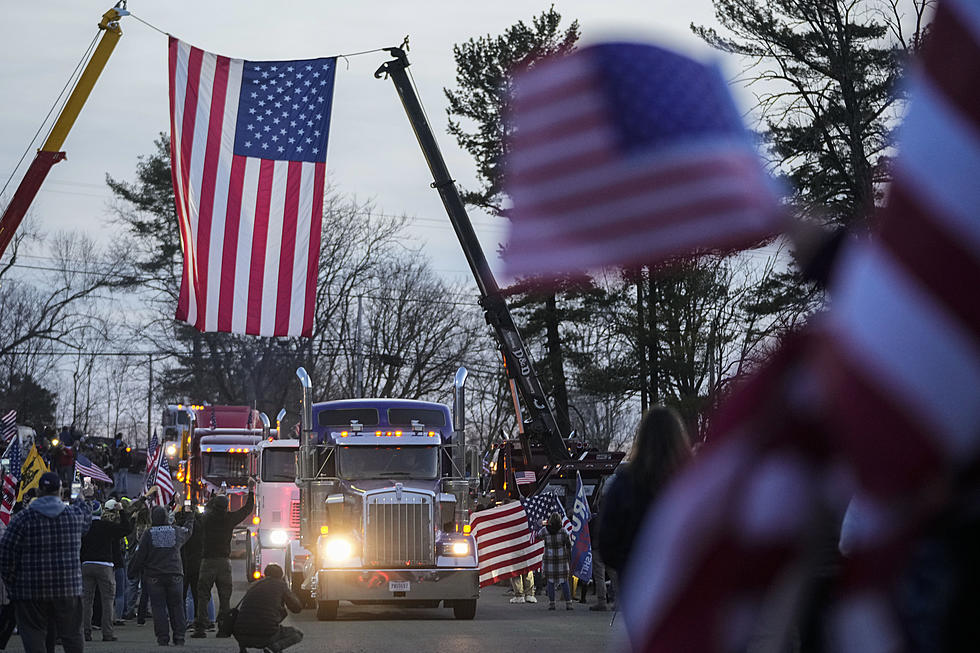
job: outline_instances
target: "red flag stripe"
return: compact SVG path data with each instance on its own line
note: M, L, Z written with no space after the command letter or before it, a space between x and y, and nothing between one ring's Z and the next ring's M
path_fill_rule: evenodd
M227 211L229 219L225 220L224 233L224 243L221 267L220 294L218 313L218 330L225 332L232 331L235 305L237 269L237 244L239 240L239 231L243 213L243 189L245 177L246 157L233 156L229 184Z
M287 169L284 220L280 252L295 252L296 246L297 226L301 179L303 168L303 162L289 161ZM293 274L294 256L283 255L278 258L278 282L274 333L289 333L290 308L293 301Z
M318 276L319 250L321 239L325 178L325 163L316 163L314 170L314 188L311 218L310 240L308 250L308 257L305 295L306 299L306 308L304 312L302 334L304 336L312 336L314 317L314 310L316 299L316 281Z
M249 277L249 284L246 331L250 333L258 333L261 329L261 307L265 267L265 255L267 250L268 230L272 193L273 176L275 164L269 160L261 160L259 171L258 191L256 197L256 216L252 238L251 263L251 273Z
M937 221L931 211L921 203L921 198L912 194L900 178L892 190L890 200L892 206L887 223L881 228L881 241L914 277L928 288L929 293L943 303L945 308L966 324L980 326L980 304L972 293L963 292L961 288L980 288L980 261L964 242ZM951 279L959 280L957 284L950 284Z
M926 74L955 108L976 125L980 123L980 94L976 93L980 85L980 44L970 26L971 19L967 14L970 10L960 2L945 2L939 4L930 28L929 46L924 53L923 61Z

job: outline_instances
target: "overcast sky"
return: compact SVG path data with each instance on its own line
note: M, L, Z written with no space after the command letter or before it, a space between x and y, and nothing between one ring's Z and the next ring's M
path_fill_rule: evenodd
M486 34L497 35L512 24L540 13L549 4L513 0L381 2L210 0L130 0L129 9L138 17L196 46L219 54L256 60L310 58L398 45L407 33L411 38L411 69L451 172L463 186L475 186L473 162L447 133L443 87L454 86L453 44ZM79 228L104 241L115 227L107 227L109 194L104 182L105 173L132 180L137 156L149 152L157 132L168 130L167 38L130 17L123 20L123 36L65 145L68 159L55 167L33 207L43 229ZM447 278L467 282L471 279L415 139L391 83L373 79L373 71L387 58L382 52L339 62L327 161L336 190L374 202L379 212L408 215L414 219L411 234L431 258L435 269ZM106 0L48 0L44 2L7 2L0 30L0 97L4 98L0 128L0 177L5 181L96 31L96 23L111 3ZM705 60L719 57L690 33L689 23L714 24L710 1L559 0L554 4L564 18L580 20L584 43L625 37L668 45ZM496 262L496 244L506 238L505 221L470 212L489 257ZM721 61L730 78L737 73L738 61ZM7 190L8 198L18 183L32 151Z

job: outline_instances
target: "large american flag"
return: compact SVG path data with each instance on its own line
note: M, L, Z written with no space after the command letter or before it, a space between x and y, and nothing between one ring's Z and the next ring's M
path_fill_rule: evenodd
M517 501L478 512L473 515L471 521L471 533L476 541L481 587L522 574L540 567L543 554L543 541L532 542L527 513L521 503Z
M9 468L3 472L2 485L0 489L0 521L5 525L9 524L13 508L15 504L23 459L23 455L20 446L19 441L15 438L11 443L6 454L9 461Z
M839 593L827 609L827 651L902 651L903 625L894 612L891 595L913 534L941 509L956 515L955 492L978 489L970 471L980 463L980 315L973 289L980 287L980 188L975 175L980 159L980 5L966 0L948 0L938 5L921 65L912 80L910 110L901 131L888 203L871 238L848 245L836 270L830 311L802 336L792 339L758 377L733 396L718 421L715 441L669 489L642 529L627 578L643 578L625 588L624 612L636 651L744 651L760 616L762 594L806 556L818 504L829 505L834 479L855 477L863 527L850 547Z
M0 438L4 442L9 442L17 435L16 418L16 410L9 410L0 420Z
M718 69L650 45L615 43L582 48L566 56L542 62L516 78L509 124L511 128L505 187L512 200L512 226L506 258L508 273L516 276L580 271L607 265L647 264L697 249L730 249L752 245L779 231L781 219L778 200Z
M312 331L324 190L326 149L336 63L334 58L265 62L234 59L206 52L171 37L169 44L172 170L184 256L183 275L176 318L203 330L270 336L310 336Z
M93 479L112 484L113 480L100 468L96 465L88 458L79 452L75 458L75 477L83 477L87 476Z
M543 527L552 513L557 511L562 517L562 527L570 536L573 531L573 527L558 496L552 492L547 492L520 499L528 516L529 525L533 537Z

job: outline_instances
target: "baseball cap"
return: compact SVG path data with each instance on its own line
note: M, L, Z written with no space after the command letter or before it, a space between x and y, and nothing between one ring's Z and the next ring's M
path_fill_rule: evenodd
M105 502L104 507L103 505L104 510L108 510L110 511L119 509L122 505L114 499L110 499Z
M61 481L57 473L53 472L45 472L40 477L38 486L40 491L50 493L58 491L61 486Z

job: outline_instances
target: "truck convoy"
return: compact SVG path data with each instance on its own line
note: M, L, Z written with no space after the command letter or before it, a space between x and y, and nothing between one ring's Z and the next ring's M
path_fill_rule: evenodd
M300 534L302 546L312 553L305 567L303 587L311 592L318 620L335 620L341 599L359 603L452 608L456 619L473 619L479 594L479 576L475 546L468 524L470 498L479 480L463 478L463 368L457 375L455 421L446 406L432 402L392 399L353 399L313 403L311 382L304 368L297 371L303 387L303 407L296 482L300 490ZM296 571L287 567L287 577Z

